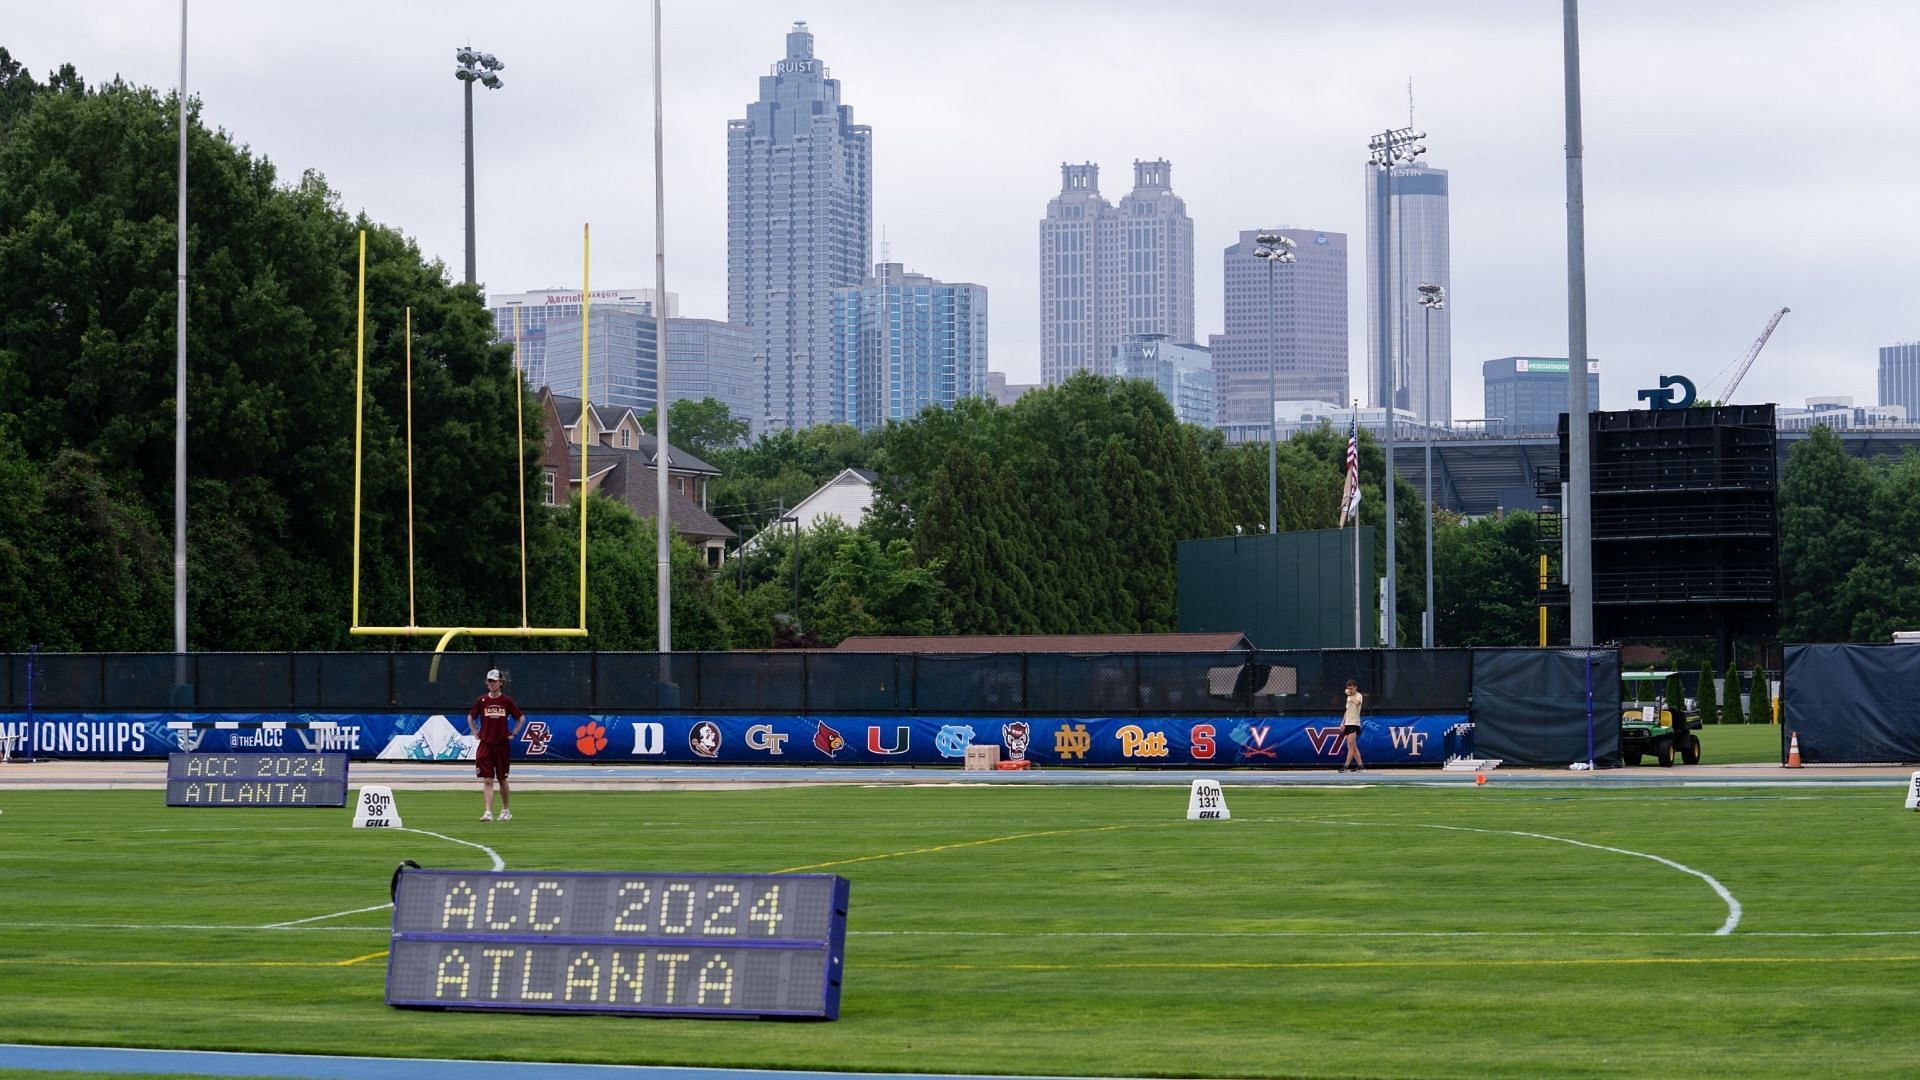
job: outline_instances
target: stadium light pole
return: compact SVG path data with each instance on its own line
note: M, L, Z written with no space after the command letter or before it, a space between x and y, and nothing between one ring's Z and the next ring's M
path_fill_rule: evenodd
M465 229L466 233L465 278L467 284L477 284L477 263L475 229L475 189L473 103L473 86L477 82L490 89L500 89L504 84L497 72L504 70L504 65L491 53L476 52L469 45L456 49L456 78L463 83L465 119Z
M187 287L187 143L188 139L187 56L188 2L181 0L180 78L177 100L179 131L177 197L176 395L175 423L174 650L176 657L175 687L182 687L186 681L187 621L186 451L187 391L186 357Z
M1397 645L1397 576L1394 473L1394 411L1396 392L1391 331L1391 246L1389 240L1392 217L1392 169L1399 164L1410 163L1427 150L1420 142L1427 136L1411 127L1386 130L1369 140L1370 164L1380 170L1379 225L1377 240L1379 271L1379 357L1377 373L1379 398L1385 410L1383 445L1384 449L1385 572L1386 586L1383 607L1385 627L1383 644L1390 649Z
M1277 407L1276 380L1274 288L1274 266L1296 262L1293 250L1297 244L1293 239L1274 232L1263 231L1257 235L1253 256L1267 262L1267 364L1269 372L1269 399L1267 413L1269 432L1269 536L1277 534L1277 423L1275 417Z
M1590 410L1587 375L1587 331L1582 138L1577 0L1563 0L1563 59L1565 90L1569 360L1568 365L1569 462L1563 513L1566 554L1564 568L1569 588L1569 646L1585 648L1594 644L1590 485L1591 481Z
M1425 310L1424 383L1425 460L1424 465L1426 526L1425 549L1425 611L1423 617L1423 648L1433 648L1435 644L1434 590L1434 528L1432 475L1433 425L1431 390L1431 319L1433 312L1445 308L1445 291L1443 286L1433 283L1422 283L1416 288L1421 295L1419 302Z
M656 546L657 639L663 671L659 680L665 704L678 704L677 691L673 691L668 657L672 650L671 623L671 569L669 485L671 450L669 439L669 364L665 242L661 0L654 0L652 7L653 27L654 167L656 287L654 304L656 360Z

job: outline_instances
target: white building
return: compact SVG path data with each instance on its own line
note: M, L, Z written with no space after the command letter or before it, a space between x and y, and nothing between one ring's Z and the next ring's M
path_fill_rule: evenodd
M1451 290L1448 172L1421 164L1394 166L1391 181L1391 231L1388 237L1390 352L1394 406L1447 425L1451 417L1451 313L1454 301ZM1367 165L1367 203L1366 284L1367 292L1368 403L1378 406L1384 403L1380 349L1381 314L1379 244L1386 189L1378 168ZM1446 307L1428 314L1420 303L1419 284L1434 283L1446 288Z

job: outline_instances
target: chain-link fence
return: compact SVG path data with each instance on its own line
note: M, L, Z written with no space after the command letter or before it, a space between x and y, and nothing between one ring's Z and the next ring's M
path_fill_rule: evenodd
M463 711L483 689L486 670L502 668L515 699L545 711L1053 715L1317 714L1339 709L1346 680L1358 682L1373 711L1466 711L1471 687L1471 652L1464 649L1414 650L1241 651L1218 653L1097 653L899 654L793 651L659 654L596 652L58 654L4 654L6 702L10 709L211 712Z

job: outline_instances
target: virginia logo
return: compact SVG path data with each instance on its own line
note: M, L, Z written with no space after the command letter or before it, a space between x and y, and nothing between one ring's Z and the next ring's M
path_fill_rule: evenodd
M1271 724L1242 724L1233 730L1231 737L1240 747L1236 757L1238 761L1243 762L1258 758L1277 759L1276 748L1269 743L1272 733Z

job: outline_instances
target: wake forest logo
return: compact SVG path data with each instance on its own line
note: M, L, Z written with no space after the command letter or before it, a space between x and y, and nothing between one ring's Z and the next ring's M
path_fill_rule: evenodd
M1063 761L1077 759L1084 760L1091 747L1091 737L1084 723L1074 724L1063 723L1055 733L1054 750L1057 756Z
M711 759L717 757L722 743L722 734L718 725L710 721L699 721L689 731L689 747L698 756Z
M790 736L783 733L776 733L771 724L757 724L748 728L744 738L749 748L767 753L772 756L780 756L784 754L783 746Z
M975 729L969 725L945 725L937 732L935 745L941 756L949 758L963 758L975 735Z
M1389 727L1392 746L1397 750L1404 750L1416 757L1421 756L1428 733L1419 731L1411 725Z

